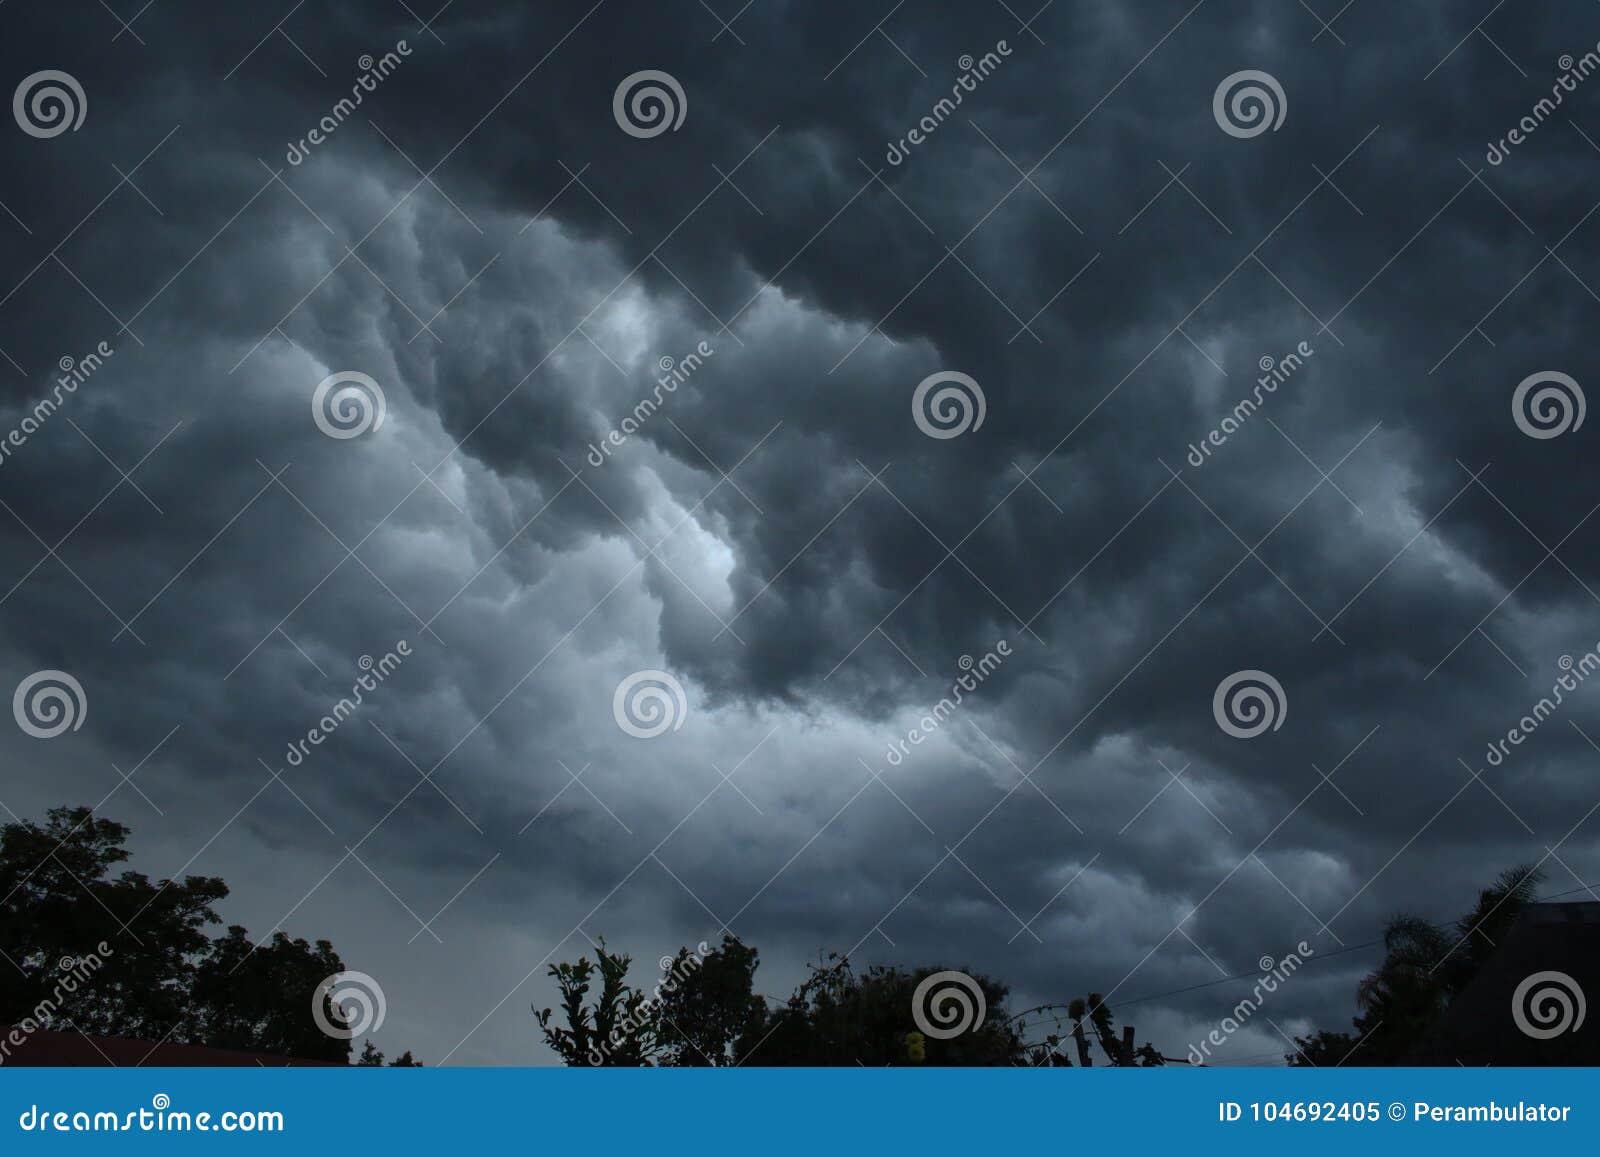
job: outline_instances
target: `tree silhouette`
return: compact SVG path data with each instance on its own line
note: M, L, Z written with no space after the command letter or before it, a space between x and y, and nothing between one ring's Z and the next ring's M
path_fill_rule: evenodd
M646 994L625 982L631 957L607 952L602 937L596 945L597 963L581 956L577 962L552 964L546 972L556 981L566 1024L554 1023L554 1009L534 1010L547 1044L570 1066L633 1067L646 1064L655 1049L654 1021L645 1007ZM597 973L601 988L592 1005L585 1003Z
M685 948L679 952L663 982L657 1010L657 1034L662 1053L660 1064L672 1066L724 1066L737 1064L736 1046L765 1021L766 1003L754 990L754 974L759 965L759 952L726 934L720 946L701 956Z
M983 993L988 1015L948 1040L928 1036L913 1013L916 988L925 978L944 969L930 967L909 971L894 967L873 966L858 976L847 958L834 954L815 966L783 1007L772 1011L745 1033L737 1048L742 1064L779 1066L812 1065L998 1065L1026 1063L1024 1046L1005 1013L1006 986L978 973L967 974Z
M361 1054L355 1065L359 1067L381 1067L385 1065L385 1054L376 1048L370 1040L366 1040ZM414 1060L410 1051L408 1050L388 1066L391 1067L423 1067L420 1062Z
M682 949L653 993L634 987L626 979L631 958L597 945L597 959L550 965L548 971L561 997L561 1018L550 1008L535 1010L545 1041L567 1065L639 1066L810 1065L985 1065L1027 1063L1024 1047L1004 1013L1005 986L978 974L971 977L983 992L990 1013L983 1021L952 1039L927 1039L913 1015L913 994L923 978L942 969L926 968L912 972L876 966L857 976L846 959L836 955L814 967L786 1004L770 1011L753 987L759 952L728 935L718 948L701 954ZM600 988L591 1003L590 995L598 978Z
M326 1036L310 1013L312 996L323 979L344 970L344 963L327 940L318 940L314 946L276 931L268 945L252 944L244 927L230 926L225 937L214 940L196 968L190 992L200 1037L211 1046L337 1062L348 1061L350 1040ZM343 1019L324 994L324 1014L330 1024L339 1025ZM295 1000L285 994L304 994L303 999Z
M189 996L196 965L210 945L203 928L219 921L212 906L229 892L220 878L196 876L156 883L139 872L110 873L130 856L123 846L129 830L121 824L95 818L87 808L51 809L43 826L25 821L0 827L0 948L12 963L0 969L0 1023L21 1024L51 995L63 961L94 956L103 960L88 983L72 996L69 1017L81 1031L156 1040L189 1040L197 1027Z
M1285 1057L1289 1065L1343 1064L1373 1066L1405 1064L1413 1048L1454 999L1470 983L1523 910L1532 901L1544 874L1532 865L1521 865L1502 872L1491 886L1481 891L1476 906L1448 927L1440 927L1414 915L1403 914L1390 919L1384 931L1384 960L1358 984L1354 1034L1323 1031L1294 1041L1298 1051Z
M345 967L328 940L311 943L276 932L268 943L252 944L244 927L232 926L215 939L205 929L221 922L214 907L230 893L222 879L200 876L153 881L140 872L114 870L130 857L125 845L130 829L79 807L50 809L43 825L22 821L0 826L0 955L11 963L0 962L0 1025L76 1028L84 1033L232 1049L335 1062L348 1061L351 1042L322 1033L312 1014L312 999L322 981ZM342 1024L338 1008L324 1008L329 1023Z
M696 952L681 948L652 992L628 983L629 957L597 945L596 959L554 964L547 969L561 996L561 1016L553 1009L534 1009L545 1041L566 1064L576 1066L842 1066L929 1065L938 1066L1073 1065L1055 1035L1036 1045L1024 1044L1017 1026L1022 1017L1006 1014L1007 986L976 972L961 975L983 995L983 1016L969 1000L954 1023L939 1020L920 987L945 968L871 967L857 974L847 958L833 953L814 966L786 1002L773 1008L754 990L759 951L726 934L718 948ZM1061 1006L1073 1017L1082 1066L1091 1064L1086 1025L1112 1065L1157 1066L1165 1061L1150 1043L1133 1049L1130 1029L1119 1040L1110 1008L1098 994Z

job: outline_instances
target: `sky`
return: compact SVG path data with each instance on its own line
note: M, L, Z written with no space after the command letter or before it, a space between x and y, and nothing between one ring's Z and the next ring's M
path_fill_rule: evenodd
M1293 952L1310 961L1213 1054L1217 1064L1280 1063L1293 1035L1346 1027L1386 917L1454 918L1503 867L1540 862L1549 892L1583 900L1600 873L1600 710L1585 678L1600 661L1600 487L1585 409L1600 291L1600 25L1595 5L1047 1L542 3L286 0L266 6L108 3L0 8L0 55L14 110L0 137L0 686L17 689L0 748L6 818L84 803L132 827L133 865L153 876L221 875L227 921L333 943L385 996L378 1046L453 1065L551 1064L529 1007L556 1003L545 969L607 939L649 984L659 958L729 932L761 949L760 991L782 999L818 957L980 971L1011 986L1011 1009L1101 992L1121 1021L1176 1058L1216 1027L1263 969Z

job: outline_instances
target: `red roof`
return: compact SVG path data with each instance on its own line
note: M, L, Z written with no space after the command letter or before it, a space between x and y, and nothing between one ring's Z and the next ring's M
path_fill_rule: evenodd
M9 1031L0 1028L0 1065L55 1067L172 1067L306 1066L330 1067L332 1062L285 1057L277 1055L86 1034L75 1031L38 1030L26 1035L22 1045L11 1044Z

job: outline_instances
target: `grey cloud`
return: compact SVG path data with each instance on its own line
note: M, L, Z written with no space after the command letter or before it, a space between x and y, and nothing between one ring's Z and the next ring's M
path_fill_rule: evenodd
M1583 335L1595 300L1586 90L1500 167L1480 158L1537 98L1556 57L1597 39L1561 13L1495 18L1487 30L1530 79L1442 13L1349 10L1331 38L1307 14L1254 3L1130 15L1117 5L1045 11L1028 34L999 6L894 16L888 44L853 7L755 5L722 37L709 15L622 4L444 13L435 30L341 6L287 29L325 78L279 36L259 20L151 9L137 53L38 15L3 50L8 75L72 68L91 92L86 128L48 143L10 134L0 221L7 429L48 390L55 362L109 340L116 353L0 471L6 670L72 669L89 690L94 731L49 745L14 736L12 809L36 812L73 791L93 802L178 725L137 777L167 816L118 789L151 872L175 871L248 802L188 870L227 875L255 932L289 921L389 962L421 1054L484 1062L533 1056L529 982L494 1005L544 955L602 932L647 959L730 925L766 951L763 984L779 995L819 945L885 960L958 960L995 973L1033 1002L1116 986L1124 998L1186 987L1302 939L1357 944L1394 908L1451 913L1503 863L1538 857L1588 809L1593 709L1582 696L1507 762L1429 821L1572 656L1600 641L1586 433L1535 442L1512 424L1510 390L1535 369L1593 377ZM277 785L265 769L350 686L358 660L406 637L417 651L365 712ZM686 729L653 744L629 739L609 719L616 681L643 666L674 670L691 694ZM1288 691L1284 730L1245 743L1215 727L1211 691L1238 668L1271 670ZM682 131L639 142L612 123L611 90L638 68L671 70L689 95ZM385 428L345 443L316 432L309 394L327 372L359 368L384 385ZM1212 89L1245 66L1272 70L1289 96L1282 130L1242 142L1211 122ZM925 438L910 419L912 389L941 368L972 373L987 395L984 427L948 442ZM926 749L885 771L885 746L1002 636L1016 653ZM302 166L282 158L354 80L356 57L404 38L413 54ZM1005 38L1014 52L901 166L882 156L953 84L959 58ZM1250 391L1261 359L1305 342L1316 352L1198 469L1184 458ZM651 391L658 361L704 342L716 352L597 469L584 456ZM1284 994L1286 1018L1336 1027L1365 956L1353 952ZM1140 1006L1140 1022L1186 1033L1220 1008L1221 987ZM427 918L498 851L502 856L444 915L439 949L387 889ZM1593 838L1580 827L1561 854L1585 880L1596 870ZM466 943L482 975L439 996ZM380 818L361 855L312 888Z

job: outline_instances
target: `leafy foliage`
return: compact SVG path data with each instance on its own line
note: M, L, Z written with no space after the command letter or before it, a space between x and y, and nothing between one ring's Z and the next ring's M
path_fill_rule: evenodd
M385 1063L385 1054L376 1048L371 1041L367 1039L359 1059L354 1063L359 1067L382 1067ZM394 1061L390 1063L389 1067L423 1067L420 1062L415 1061L411 1052L408 1050Z
M596 945L597 962L581 956L577 962L552 964L547 972L556 982L566 1023L553 1022L554 1009L534 1010L546 1042L568 1066L635 1067L646 1064L657 1046L653 1020L644 1006L646 994L625 982L631 957L607 952L603 937ZM601 986L592 1005L585 1003L597 975Z
M683 978L662 991L658 1011L658 1037L662 1052L659 1064L674 1066L727 1066L737 1063L737 1045L765 1023L766 1003L754 990L754 974L759 965L759 952L726 934L719 947L700 956L683 948L674 960L668 978Z
M156 1040L191 1041L201 1036L190 994L197 966L210 948L205 926L220 922L212 906L229 893L221 879L199 876L156 883L137 871L111 872L130 856L123 846L129 831L124 825L94 817L87 808L51 809L45 825L13 822L0 830L0 948L11 961L0 973L0 1023L20 1024L52 993L62 960L84 957L103 942L110 948L92 981L72 996L71 1020L81 1031Z
M319 983L345 967L327 940L311 943L276 932L268 943L253 944L244 928L231 925L221 937L208 936L207 927L222 923L214 907L230 893L221 878L199 876L153 881L140 872L116 869L130 857L124 845L130 829L81 807L51 809L44 824L18 822L0 826L0 952L9 963L0 962L0 1024L21 1025L55 1021L86 1033L225 1048L336 1062L349 1059L350 1042L325 1036L311 1016L311 1001ZM65 998L58 990L64 963L92 957L100 961ZM339 1009L325 1007L330 1023L340 1024ZM409 1053L395 1064L411 1063Z
M243 926L230 926L225 937L214 940L197 966L191 987L191 997L203 1040L211 1046L337 1062L347 1061L351 1042L325 1035L310 1015L311 995L323 979L345 969L342 961L329 942L321 939L312 945L278 931L266 945L254 945ZM340 1024L339 1010L324 997L324 1012L331 1024ZM287 994L304 994L300 1000L290 998Z
M990 1011L982 1025L949 1040L929 1039L919 1032L912 1014L914 990L923 978L942 969L873 968L857 975L846 958L834 956L815 966L786 1003L772 1010L753 988L760 953L727 935L718 948L700 954L681 949L657 991L648 995L625 981L630 958L597 947L597 960L553 965L548 970L560 993L564 1024L552 1009L535 1010L547 1044L569 1065L722 1066L740 1064L773 1065L993 1065L1027 1063L1026 1051L1004 1012L1006 986L976 975ZM600 990L590 1002L596 980Z
M1440 927L1413 915L1398 915L1389 921L1384 933L1385 956L1380 965L1360 982L1357 993L1358 1012L1353 1021L1355 1035L1327 1032L1296 1039L1297 1052L1286 1057L1289 1065L1336 1064L1375 1066L1406 1064L1411 1050L1476 975L1522 911L1532 901L1543 874L1534 866L1522 865L1502 872L1491 886L1482 890L1474 908L1448 927Z
M738 1051L745 1064L782 1066L859 1064L873 1066L910 1064L991 1066L1024 1063L1024 1046L1005 1013L1006 986L985 976L969 973L984 994L988 1012L982 1023L950 1039L929 1038L920 1033L912 1014L915 989L924 978L945 969L930 966L911 971L876 965L857 975L847 958L832 953L823 963L816 964L785 1005L771 1012L742 1039Z

